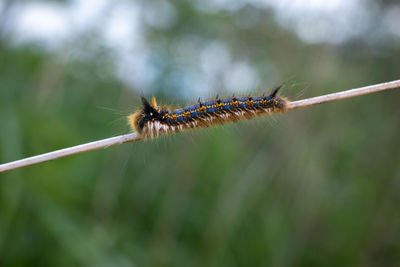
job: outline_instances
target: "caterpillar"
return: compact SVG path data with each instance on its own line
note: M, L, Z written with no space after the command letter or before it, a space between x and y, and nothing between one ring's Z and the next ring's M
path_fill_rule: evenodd
M237 97L218 99L202 102L199 99L197 103L183 108L171 109L157 105L156 99L153 96L151 105L145 97L141 97L143 107L136 112L128 116L128 122L133 130L140 134L144 138L150 138L196 128L205 127L254 118L261 115L275 113L286 113L288 100L277 95L278 92L281 87L277 87L272 93L266 96L257 96Z

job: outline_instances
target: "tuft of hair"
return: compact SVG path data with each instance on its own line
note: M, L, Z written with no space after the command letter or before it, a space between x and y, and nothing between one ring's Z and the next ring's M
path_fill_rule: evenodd
M274 98L274 96L275 98L278 92L282 87L282 85L281 85L277 87L276 87L270 95L270 96Z
M128 123L132 130L138 132L140 135L140 132L138 130L137 120L138 114L141 112L139 111L138 111L134 113L129 115L127 118L128 118Z

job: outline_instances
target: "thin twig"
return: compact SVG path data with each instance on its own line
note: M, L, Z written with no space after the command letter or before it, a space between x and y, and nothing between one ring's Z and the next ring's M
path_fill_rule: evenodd
M122 135L105 139L83 144L42 154L35 156L11 162L0 165L0 173L21 168L39 163L56 159L90 151L93 150L97 150L102 148L106 148L111 146L139 140L142 138L136 133L129 133L131 134Z
M400 86L400 80L396 80L394 81L388 82L369 86L353 89L321 96L290 102L288 105L288 110L292 110L311 106L324 103L331 102L354 97L373 93L383 91L399 88Z
M3 164L0 165L0 173L17 169L47 161L69 156L72 155L108 147L129 142L138 141L142 139L140 135L136 133L131 133L129 134L123 135L92 142L71 147L43 154L15 161ZM388 82L340 92L291 102L288 105L288 110L292 110L311 106L324 103L331 102L377 92L399 88L400 88L400 80L397 80Z

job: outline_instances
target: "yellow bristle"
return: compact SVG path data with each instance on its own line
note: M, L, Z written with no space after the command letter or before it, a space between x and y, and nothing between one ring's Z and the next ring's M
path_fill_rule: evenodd
M128 124L130 125L131 129L137 132L138 132L137 126L136 123L136 118L138 114L138 112L137 112L135 113L134 113L128 116Z
M153 95L152 100L152 105L156 110L157 108L157 104L156 99Z

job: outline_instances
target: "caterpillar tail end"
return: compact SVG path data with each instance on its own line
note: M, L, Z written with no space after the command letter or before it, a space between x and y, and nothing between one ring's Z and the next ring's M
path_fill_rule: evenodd
M285 114L288 110L288 103L290 102L287 98L283 97L280 97L281 101L280 106L280 112L281 114Z

